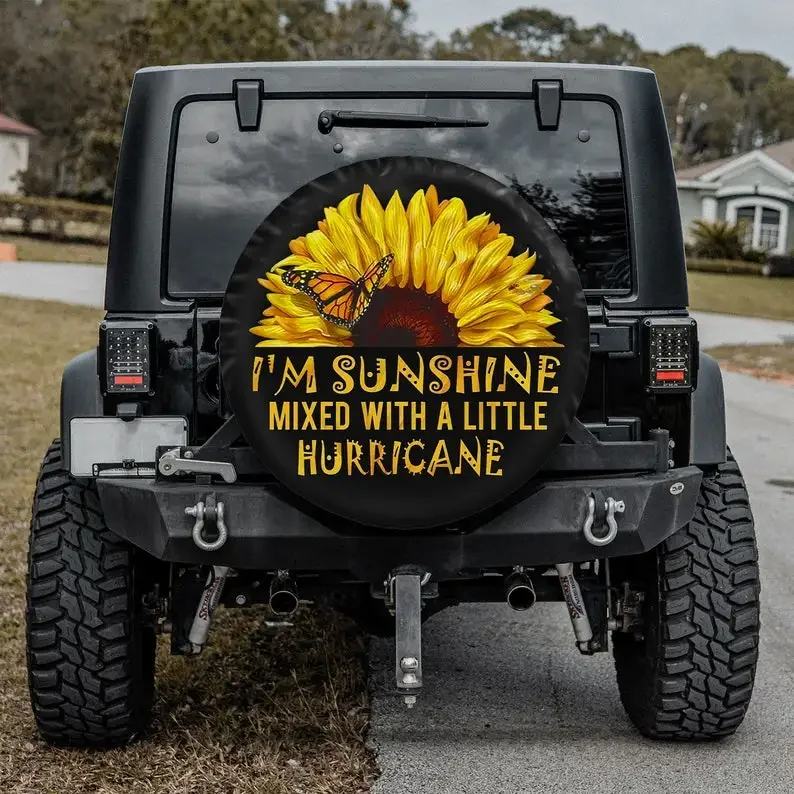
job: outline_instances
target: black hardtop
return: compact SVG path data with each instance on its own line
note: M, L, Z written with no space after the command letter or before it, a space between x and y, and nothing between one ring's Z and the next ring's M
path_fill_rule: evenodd
M144 313L190 310L191 301L170 299L166 293L166 259L171 177L179 118L183 105L200 99L233 100L235 81L262 80L265 103L268 96L297 98L302 95L345 96L444 96L533 98L535 81L562 81L562 99L600 99L611 103L616 113L621 143L631 252L635 276L631 295L605 297L606 306L613 310L640 311L683 310L687 304L685 259L674 172L667 128L655 75L651 71L639 68L541 63L426 61L335 61L204 65L144 68L135 75L123 135L114 200L105 304L110 313Z

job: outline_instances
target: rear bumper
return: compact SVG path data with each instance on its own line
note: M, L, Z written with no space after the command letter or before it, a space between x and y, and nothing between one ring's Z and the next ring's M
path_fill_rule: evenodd
M699 468L692 466L656 473L537 481L531 495L466 533L453 530L410 533L376 531L341 534L290 504L276 490L260 485L207 485L139 479L97 479L99 493L109 529L157 558L175 563L227 565L240 569L264 570L289 569L299 572L344 572L361 581L379 582L398 565L421 565L431 570L436 581L458 577L460 573L472 569L543 565L637 554L655 547L693 517L702 474ZM210 553L199 550L192 541L193 520L184 510L211 494L224 503L229 539L221 549ZM585 540L582 529L587 512L587 500L594 488L625 503L625 512L618 516L618 537L606 547L595 547Z

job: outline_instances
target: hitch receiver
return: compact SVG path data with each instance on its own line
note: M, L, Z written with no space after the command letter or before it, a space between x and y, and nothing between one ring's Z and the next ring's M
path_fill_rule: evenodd
M417 573L395 573L387 581L387 598L392 601L395 617L395 662L396 684L398 692L403 695L405 704L410 708L415 705L417 694L421 693L422 685L421 614L422 608L422 585L429 579L429 575Z

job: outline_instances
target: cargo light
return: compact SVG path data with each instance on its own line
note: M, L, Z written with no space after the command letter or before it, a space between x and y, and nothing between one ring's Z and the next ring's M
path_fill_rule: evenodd
M665 318L646 318L643 323L646 357L646 386L650 392L691 392L696 386L698 354L697 326L695 320L689 317L677 318L663 317Z
M153 358L155 329L151 322L139 321L107 321L100 325L100 373L103 394L145 393L153 395Z

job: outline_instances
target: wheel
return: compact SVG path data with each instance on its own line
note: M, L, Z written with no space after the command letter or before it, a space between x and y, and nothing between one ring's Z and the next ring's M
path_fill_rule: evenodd
M39 732L46 741L57 746L106 747L121 745L148 726L153 695L155 638L154 629L144 623L141 606L143 557L106 527L94 482L73 479L63 467L60 441L54 441L43 461L36 488L31 524L27 600L27 652L29 685L33 710Z
M727 462L703 477L695 515L692 521L643 558L623 561L626 571L637 571L637 561L645 574L644 581L631 584L646 591L641 636L615 633L613 646L620 696L629 718L644 736L659 739L690 741L718 739L733 734L743 720L752 695L759 645L759 568L754 526L746 487L737 463L730 455Z

